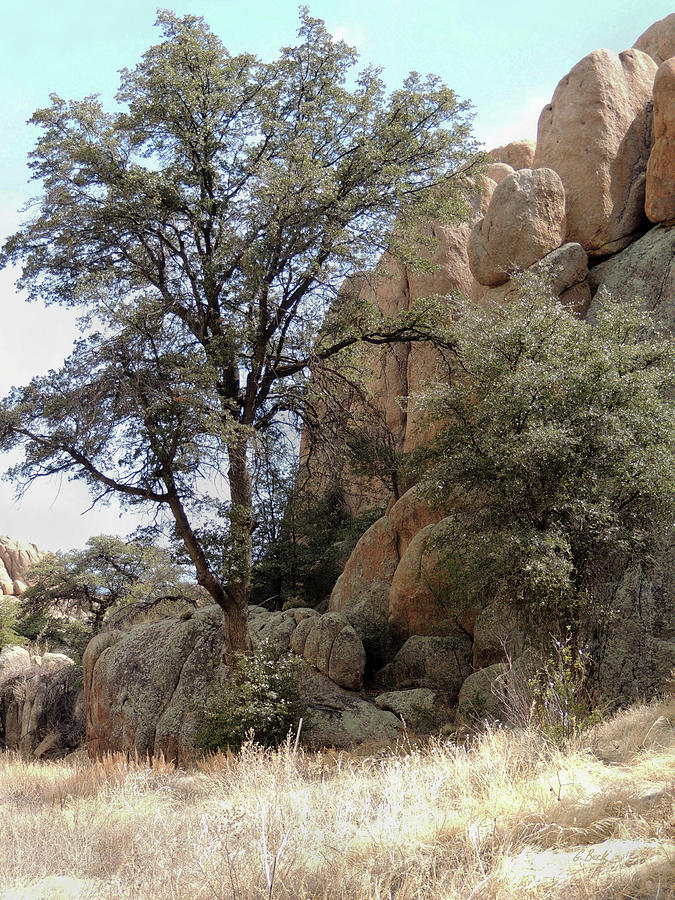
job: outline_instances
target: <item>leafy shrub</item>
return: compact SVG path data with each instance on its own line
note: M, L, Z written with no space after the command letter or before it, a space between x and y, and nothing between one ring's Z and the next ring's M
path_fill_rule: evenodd
M210 753L228 748L237 752L244 741L251 739L262 746L273 747L282 742L291 728L297 727L301 712L300 698L293 671L298 659L289 654L276 659L268 646L264 645L250 654L239 654L231 667L228 680L210 695L201 713L203 727L196 737L200 748Z
M0 650L4 645L26 644L25 639L17 632L16 627L20 609L20 604L14 597L8 596L0 593Z
M542 670L529 682L532 688L534 720L546 737L561 745L577 737L600 720L599 713L593 708L592 701L587 685L588 657L584 651L575 647L569 629L565 639L554 639L553 651Z
M537 659L530 651L514 661L507 656L506 670L495 680L492 689L504 711L504 718L512 724L524 728L534 727L559 747L576 738L600 720L600 715L594 706L587 682L589 662L588 654L574 644L572 629L568 629L565 638L554 638L552 651L546 660Z

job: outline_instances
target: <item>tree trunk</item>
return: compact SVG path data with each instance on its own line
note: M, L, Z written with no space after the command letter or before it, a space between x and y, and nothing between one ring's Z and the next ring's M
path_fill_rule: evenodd
M248 626L248 606L250 601L251 587L253 510L252 505L252 488L247 458L248 438L242 433L236 440L228 446L229 462L229 477L231 500L231 545L233 558L230 562L231 575L227 587L227 592L233 607L226 615L226 630L228 637L225 653L226 662L228 654L239 652L250 652L252 647Z

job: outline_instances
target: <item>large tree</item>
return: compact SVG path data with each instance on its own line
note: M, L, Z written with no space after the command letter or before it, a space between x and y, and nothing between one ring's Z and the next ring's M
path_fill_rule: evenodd
M12 392L0 408L0 447L24 446L24 458L11 472L21 488L40 476L64 472L86 481L99 499L114 491L130 504L151 504L168 513L196 568L198 581L224 609L229 650L250 648L247 624L252 540L252 465L256 449L269 431L302 414L311 368L366 340L374 344L428 337L424 309L385 322L369 304L336 290L345 275L372 264L376 252L405 248L406 223L421 213L447 216L461 210L460 186L474 157L467 106L436 78L412 74L388 96L376 68L353 74L357 54L302 9L298 45L282 49L276 61L267 64L248 54L230 55L200 18L159 13L164 40L148 50L133 71L123 71L116 112L106 112L95 97L68 103L56 96L31 119L42 130L30 162L42 190L24 227L6 242L1 262L22 264L21 286L31 298L79 307L84 311L84 335L61 370ZM215 550L208 519L228 518L227 539ZM209 488L222 475L229 481L229 499L223 503Z

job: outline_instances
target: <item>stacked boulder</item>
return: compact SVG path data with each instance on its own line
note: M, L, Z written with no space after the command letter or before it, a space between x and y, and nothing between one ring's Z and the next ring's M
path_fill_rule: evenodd
M24 545L5 536L0 536L0 594L15 596L21 596L27 588L24 577L29 568L37 562L43 555L35 544Z

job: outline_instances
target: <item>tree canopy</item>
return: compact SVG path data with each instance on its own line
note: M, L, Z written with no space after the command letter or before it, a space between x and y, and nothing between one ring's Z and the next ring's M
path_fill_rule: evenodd
M100 629L108 612L122 604L140 604L145 609L164 601L188 600L195 603L194 586L187 582L184 569L177 563L169 551L145 542L129 541L114 536L100 535L89 539L84 549L58 554L46 554L26 574L30 584L22 599L23 615L48 614L54 611L84 617L95 633Z
M442 545L453 593L476 608L495 598L520 607L532 629L575 626L598 605L601 587L631 561L647 562L672 524L675 414L667 390L673 379L673 341L659 333L640 304L621 304L606 296L599 304L596 322L581 321L552 298L541 276L521 276L520 297L507 305L488 309L460 305L453 329L457 342L450 385L438 385L426 394L429 407L443 427L428 455L423 481L428 495L448 511Z
M41 133L29 162L41 190L26 224L6 242L0 262L21 264L20 285L32 299L78 307L83 311L83 336L62 368L13 391L0 406L0 449L24 446L24 459L9 473L22 489L37 477L63 473L85 480L99 500L114 492L129 504L150 504L167 514L196 568L198 581L224 609L229 648L250 648L247 619L253 529L251 476L257 447L301 417L312 367L364 341L375 344L430 336L424 308L385 321L371 305L337 291L344 276L369 265L380 250L404 248L407 221L423 213L446 217L462 212L461 186L475 155L468 109L438 78L411 73L400 88L388 94L376 68L353 74L357 54L302 8L298 42L268 64L249 54L230 55L201 18L159 12L163 40L148 50L133 71L123 70L116 111L105 111L96 96L69 102L56 96L31 119ZM212 534L214 521L228 552L209 554L203 535ZM228 482L229 493L212 489L220 477Z

